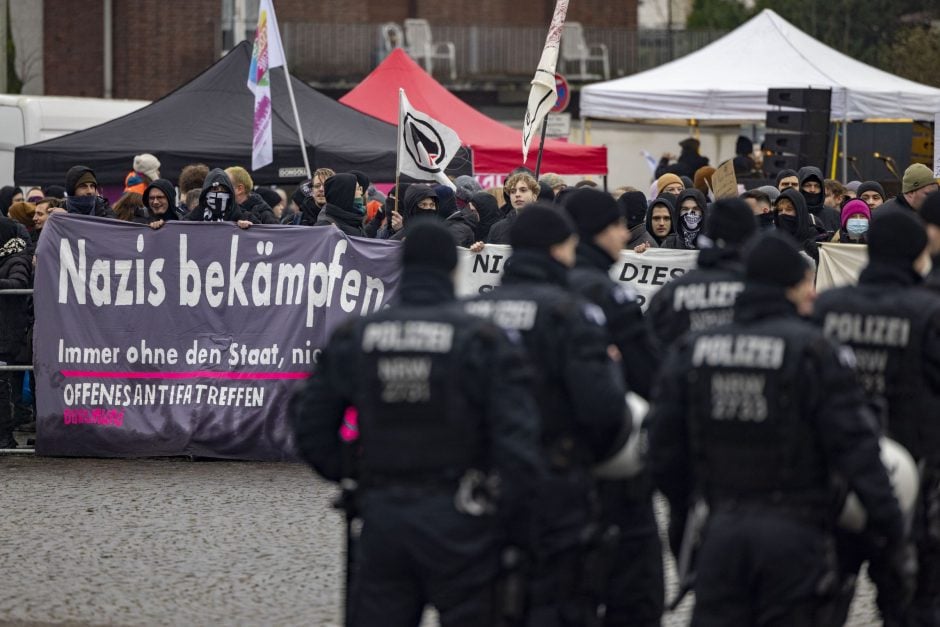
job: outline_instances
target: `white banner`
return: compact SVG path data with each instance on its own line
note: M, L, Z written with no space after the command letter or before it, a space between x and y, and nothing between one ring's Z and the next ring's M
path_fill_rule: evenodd
M867 246L854 244L823 243L819 248L819 265L816 280L816 287L818 293L832 288L857 284L859 275L868 262Z
M619 259L610 270L611 278L636 292L638 300L645 311L650 298L665 284L697 266L698 251L663 249L651 249L641 254L626 250L622 251ZM470 297L490 290L499 284L504 267L512 252L511 247L502 245L486 245L479 254L459 247L456 289L457 297Z

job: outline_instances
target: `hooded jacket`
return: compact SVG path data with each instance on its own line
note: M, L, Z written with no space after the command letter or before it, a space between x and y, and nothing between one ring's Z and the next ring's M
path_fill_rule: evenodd
M805 166L798 171L799 189L802 190L804 183L809 180L813 179L817 180L820 186L820 192L813 194L801 191L806 203L807 209L811 215L815 217L817 226L820 226L828 232L834 232L839 230L841 220L839 211L828 207L824 205L825 197L824 180L821 170L814 166Z
M453 213L443 222L454 238L458 246L465 247L469 247L477 241L476 234L476 227L480 224L469 208L464 208Z
M704 229L707 207L707 202L704 196L699 190L693 188L682 191L677 198L673 212L673 225L675 232L664 240L661 247L666 248L686 250L697 250L696 244L698 237ZM689 198L693 199L702 213L697 232L688 231L680 216L682 203Z
M665 194L659 196L649 204L645 222L646 230L657 246L662 246L667 239L675 234L676 230L676 222L675 197L670 194ZM665 206L668 210L671 218L670 230L665 237L659 238L655 235L652 226L653 212L654 208L659 205Z
M258 223L263 224L277 224L279 223L271 207L260 195L255 192L250 192L246 198L245 202L239 205L243 211L254 216Z
M188 213L184 220L213 222L224 221L237 222L243 220L257 223L256 219L252 216L243 212L235 201L234 191L229 178L224 170L217 168L210 171L205 180L199 198L199 204ZM221 208L214 208L207 205L207 197L212 191L227 195Z
M173 184L168 179L156 179L144 190L143 197L144 205L148 212L151 221L162 220L166 221L179 219L178 209L175 202L176 194ZM164 214L160 215L154 214L149 204L149 197L150 191L155 188L163 192L167 199L168 206Z
M389 239L400 241L406 237L406 229L418 219L441 219L438 210L424 210L418 208L418 203L428 198L432 198L439 205L440 198L435 190L430 185L416 183L409 186L405 192L403 199L403 204L404 208L402 213L403 223L403 228L392 235Z
M791 232L785 225L784 217L779 213L775 203L774 212L774 223L776 228L788 233L800 244L802 249L818 263L819 254L816 239L821 233L822 227L817 228L812 222L803 194L794 188L789 188L782 191L778 201L786 197L794 205L796 212L796 228Z
M480 191L471 195L470 201L476 209L479 215L479 221L475 236L478 241L486 241L492 227L501 219L498 204L495 197L488 193Z
M77 205L75 192L79 180L86 172L91 173L94 177L94 172L91 168L84 166L74 166L68 170L66 177L66 189L68 196L66 199L65 207L68 213L88 215L97 217L116 218L116 216L111 209L107 199L99 195L95 196L94 206L87 211Z
M624 193L616 200L621 213L625 219L630 232L630 239L626 248L631 250L642 244L647 244L651 247L658 247L658 243L647 231L646 223L647 209L647 203L645 195L638 191Z
M0 214L7 217L9 208L12 204L12 200L19 190L17 187L11 186L3 186L0 190Z
M328 178L324 186L325 190L326 202L320 214L315 226L335 226L347 235L365 237L365 232L363 228L364 214L359 212L354 204L357 180L353 174L341 173Z

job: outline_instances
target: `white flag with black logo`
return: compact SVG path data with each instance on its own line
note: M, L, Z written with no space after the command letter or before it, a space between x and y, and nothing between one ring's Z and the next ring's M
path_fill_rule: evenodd
M531 84L532 85L525 114L522 133L522 146L523 162L526 163L530 144L534 135L540 131L542 122L556 102L557 98L555 75L560 43L568 6L568 0L557 0L553 17L539 63Z
M399 172L418 180L434 180L451 187L456 188L443 171L462 145L455 131L427 115L412 108L403 89L399 89L400 100L398 132L398 166Z

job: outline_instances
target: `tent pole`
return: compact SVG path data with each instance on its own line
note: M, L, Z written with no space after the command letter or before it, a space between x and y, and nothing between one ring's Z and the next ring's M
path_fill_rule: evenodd
M395 193L394 212L399 213L399 201L400 165L402 130L402 110L404 89L399 88L399 92L398 123L396 129L396 163L395 186ZM391 216L386 216L389 221L388 226L391 227Z
M849 123L847 110L843 123L842 156L843 154L842 165L842 180L843 184L848 183L848 125Z
M304 139L298 111L292 86L285 53L284 58L284 74L287 85L289 97L293 112L305 169L307 179L312 179L312 174L307 153L306 144Z

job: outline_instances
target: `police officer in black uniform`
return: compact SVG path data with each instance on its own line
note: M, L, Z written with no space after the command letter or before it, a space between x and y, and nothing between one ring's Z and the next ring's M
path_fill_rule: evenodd
M609 354L602 310L577 296L568 286L568 270L574 265L577 235L569 217L558 206L533 204L520 211L509 235L514 254L508 260L500 288L466 303L469 312L490 318L507 329L519 332L536 371L533 394L539 407L542 452L549 474L538 486L533 536L529 546L533 561L529 576L527 625L543 627L596 624L599 587L607 581L602 567L587 567L589 548L586 543L595 522L591 467L623 447L630 432L622 376Z
M905 447L922 466L921 503L912 530L918 549L919 570L916 593L907 617L903 618L903 594L879 584L879 606L887 624L940 625L940 421L936 415L940 404L940 298L923 287L923 275L929 271L928 238L923 224L916 214L902 209L887 209L875 213L871 222L868 242L869 264L861 273L858 285L830 290L820 295L813 316L829 339L851 346L856 356L861 380L869 399L883 409L887 435ZM840 547L840 554L849 573L854 574L872 551L860 540ZM868 571L877 578L877 563L874 559Z
M698 556L693 625L818 625L820 606L831 585L835 559L829 528L834 518L829 476L835 471L845 476L867 510L872 531L882 539L887 555L903 555L904 533L901 513L879 455L876 420L867 409L862 391L840 351L812 324L799 318L810 313L814 291L812 273L797 251L797 243L782 234L772 233L759 237L746 252L745 288L735 302L733 323L687 335L674 344L658 380L650 423L650 453L656 482L668 498L674 515L685 510L697 497L703 499L710 511ZM892 559L900 574L903 560Z
M527 499L541 470L536 407L529 391L529 369L520 346L511 343L504 331L488 321L466 313L455 299L451 275L457 264L455 241L444 227L427 221L410 228L402 250L403 269L396 305L367 317L353 319L336 330L306 386L290 403L299 454L323 477L336 482L343 476L341 443L338 433L348 407L358 411L358 508L363 523L347 625L417 626L426 603L436 606L443 626L498 625L495 588L502 545L508 540L497 521L526 520L525 512L518 509Z
M570 284L580 294L603 309L611 342L619 351L626 386L644 397L649 398L652 378L659 365L658 352L652 348L640 307L632 290L618 284L609 277L609 269L629 240L629 230L617 203L609 194L591 188L580 188L567 197L564 204L578 231L579 240L576 252L576 263L569 275ZM629 479L606 479L597 481L597 491L602 510L601 522L619 528L619 542L612 554L613 564L604 602L604 623L605 627L659 625L664 605L664 589L662 549L653 507L651 479L647 471Z
M744 286L744 267L740 252L745 243L757 230L752 210L741 199L724 199L715 202L707 213L703 236L698 237L700 250L697 268L670 282L654 295L647 310L647 323L650 334L663 350L688 331L700 331L731 321L734 303Z

